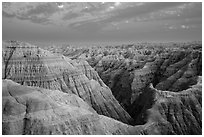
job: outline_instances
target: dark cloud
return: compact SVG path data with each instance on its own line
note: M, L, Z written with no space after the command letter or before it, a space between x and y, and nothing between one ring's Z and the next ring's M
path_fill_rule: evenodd
M12 4L9 2L2 2L2 7L5 8L6 8Z
M51 24L50 20L47 18L40 18L36 16L32 16L30 19L31 22L39 24L48 25L46 24Z
M78 13L68 12L69 13L65 13L65 14L62 18L62 20L67 20L72 19L77 17L82 16L82 15Z
M3 17L12 18L16 16L15 14L10 14L6 12L2 11L2 15Z
M33 22L31 23L44 24L42 25L52 24L50 20L49 21L49 16L50 16L59 10L60 9L55 7L58 7L54 4L56 3L41 3L41 4L35 7L33 6L27 6L26 9L29 9L25 12L20 14L21 13L14 13L10 14L4 11L2 11L2 15L5 17L9 18L13 18L14 17L20 20L27 20ZM43 14L43 16L38 16L39 14Z
M4 16L7 17L14 17L18 19L24 21L22 20L27 20L33 22L31 23L44 24L42 25L52 24L49 19L44 17L43 19L43 17L39 17L35 15L30 16L28 17L24 16L12 15L8 14L5 12L3 12Z
M37 15L42 14L46 16L50 16L60 10L57 6L56 3L41 3L41 4L33 8L32 8L25 13L24 16L26 16Z

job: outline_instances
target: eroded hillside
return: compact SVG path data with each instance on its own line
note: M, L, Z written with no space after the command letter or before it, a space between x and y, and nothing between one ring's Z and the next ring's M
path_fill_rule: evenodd
M2 54L3 58L2 69L3 88L2 107L2 127L3 134L124 134L191 134L202 134L202 55L201 48L199 43L189 43L181 45L157 45L151 44L137 45L126 45L114 47L101 47L77 48L65 47L58 49L57 47L47 48L50 52L28 43L12 41L3 42L3 49ZM66 56L62 55L62 50ZM54 53L56 50L61 52Z
M201 43L197 42L193 42L189 43L144 43L128 45L117 46L97 47L86 48L86 47L77 48L71 47L63 47L59 48L55 47L46 48L51 51L64 54L66 56L79 59L81 60L85 60L96 70L103 81L111 90L115 97L126 110L137 98L150 83L152 83L156 89L163 90L168 90L174 92L178 92L189 88L190 86L195 84L197 77L202 75L202 47Z
M64 56L50 53L50 52L29 44L27 43L20 43L13 42L9 43L3 43L4 47L3 50L3 59L2 70L4 79L10 79L22 85L34 86L44 88L46 89L59 90L65 93L71 93L75 94L81 98L91 106L99 113L116 119L124 122L125 123L131 123L132 119L127 112L123 109L115 98L112 94L110 89L103 82L99 77L97 73L93 69L89 70L91 67L87 64L83 66L84 62L77 62L68 58Z

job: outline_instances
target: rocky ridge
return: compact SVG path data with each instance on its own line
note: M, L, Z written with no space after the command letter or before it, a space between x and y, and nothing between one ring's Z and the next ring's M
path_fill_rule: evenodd
M78 58L81 60L85 60L97 71L99 75L106 85L110 88L112 92L115 97L126 110L137 98L146 87L148 84L153 83L154 87L161 90L168 90L174 92L178 92L184 90L188 88L192 85L196 83L197 77L202 75L202 54L200 49L201 43L192 42L190 43L162 43L158 44L143 43L136 45L129 45L101 47L94 47L85 49L84 47L80 49L78 48L74 50L79 51L84 50ZM73 56L68 49L66 53L66 47L64 47L63 54L67 56ZM50 51L55 52L55 49Z
M59 90L66 93L73 93L81 98L91 106L99 113L116 119L121 121L125 123L131 123L132 120L128 113L122 108L112 94L110 89L105 85L94 70L89 71L90 67L88 64L82 66L80 70L80 63L72 60L64 56L53 54L47 51L29 44L27 43L12 43L3 43L4 47L3 52L3 78L12 80L23 85L34 86L49 89L55 90ZM83 70L87 70L86 72Z
M63 134L80 134L84 135L89 134L130 134L132 127L110 118L105 116L99 115L86 103L82 99L77 96L73 94L69 94L56 90L51 90L40 88L35 87L23 86L14 82L10 80L3 80L3 97L2 104L3 102L2 110L3 108L2 114L3 118L2 123L3 134L11 134L15 135L22 134L33 134L37 135L50 134L54 134L58 135ZM137 131L131 131L137 133Z
M190 88L179 93L177 92L161 91L156 89L150 84L142 96L147 100L146 101L140 102L133 108L133 112L138 111L139 104L144 103L141 113L137 117L140 121L139 125L135 126L128 125L102 115L98 115L95 110L90 107L89 105L76 95L64 93L60 91L20 85L10 80L3 80L2 99L2 128L3 134L15 134L13 135L22 134L58 134L56 135L65 134L101 134L116 134L121 135L132 134L136 135L147 134L200 134L202 133L202 110L201 106L202 100L201 96L202 88L202 84L201 77L198 78L198 83ZM150 98L146 98L147 94Z
M132 104L131 114L136 116L133 118L136 118L139 125L142 124L146 124L149 122L156 121L158 122L160 126L159 127L164 129L165 134L173 134L182 135L186 134L190 135L195 134L202 134L202 77L198 77L197 82L197 84L192 86L192 87L187 89L180 92L175 92L156 90L158 89L153 88L152 84L148 87L146 89L140 96L139 100L138 100Z
M3 79L3 108L2 112L3 120L3 134L136 134L202 134L202 81L201 72L202 66L201 53L199 47L194 50L183 50L180 48L171 50L161 51L153 49L134 52L128 49L128 54L124 54L127 50L122 51L120 56L114 54L105 56L97 55L96 60L92 58L87 59L88 63L79 56L73 60L61 55L52 53L34 46L27 43L11 42L5 42L3 45L3 62L2 67ZM114 98L109 88L102 82L104 81L111 89L116 88L112 92L117 99ZM134 126L128 125L123 123L131 124L132 120L129 113L134 119ZM129 114L123 109L117 101L118 100L125 107ZM94 65L95 71L89 64ZM129 48L134 47L130 44ZM99 72L98 76L95 70ZM135 54L140 55L136 57ZM116 96L119 92L121 94ZM103 81L99 78L102 77Z

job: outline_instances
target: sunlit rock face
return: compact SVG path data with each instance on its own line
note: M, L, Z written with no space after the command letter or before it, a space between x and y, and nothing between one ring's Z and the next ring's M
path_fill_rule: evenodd
M2 99L2 134L10 134L16 135L20 134L33 135L42 135L44 134L49 135L49 134L53 135L72 134L76 135L97 134L111 134L140 134L139 130L133 127L105 116L99 115L89 105L76 95L72 94L67 94L57 90L51 90L40 88L35 87L23 86L12 81L7 79L3 80Z
M73 93L81 98L91 106L99 113L116 119L121 121L125 123L131 123L132 119L129 115L119 104L112 94L111 91L103 82L98 76L96 72L86 63L82 63L74 61L64 56L53 54L48 51L26 43L20 42L4 42L3 45L3 73L3 79L10 79L14 81L23 85L34 86L49 89L62 91L66 93Z
M121 135L132 134L136 135L143 134L192 134L202 134L202 116L201 112L202 94L201 96L202 88L202 84L201 77L198 78L198 83L190 88L179 93L166 91L162 91L155 89L150 85L142 95L143 100L135 104L132 109L132 112L136 114L140 112L137 117L139 126L131 126L102 115L98 115L95 110L90 107L87 103L77 96L73 94L69 94L56 90L51 90L35 87L24 86L7 79L3 80L2 95L2 134L33 134L37 135L48 134L54 134L58 135L63 134L75 134L73 135L82 134L84 135L89 134L99 134L101 135L106 134ZM144 108L138 109L139 106Z

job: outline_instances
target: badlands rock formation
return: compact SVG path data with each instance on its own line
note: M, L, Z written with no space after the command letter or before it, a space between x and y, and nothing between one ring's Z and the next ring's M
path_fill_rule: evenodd
M91 106L100 114L108 116L116 119L121 121L125 123L131 123L132 119L127 112L123 109L115 98L112 94L110 89L106 86L93 69L86 63L86 64L74 61L64 56L59 55L50 53L50 52L29 44L21 42L4 42L3 45L3 78L12 80L23 85L34 86L49 89L55 90L59 90L66 93L73 93L81 98Z
M102 115L98 115L90 106L77 96L73 94L69 94L56 90L51 90L35 87L24 86L7 79L3 80L2 95L3 95L2 100L2 128L3 134L15 134L13 135L22 134L58 134L56 135L65 134L124 134L166 134L202 134L202 116L201 112L202 110L201 105L202 101L201 96L202 83L200 78L197 84L187 90L177 93L157 90L150 86L143 94L143 100L135 105L132 110L138 114L138 106L143 107L140 111L140 115L137 116L140 125L136 126L128 125Z
M23 86L14 82L10 80L3 80L3 87L2 91L3 96L2 105L2 114L3 118L2 123L2 128L3 134L11 134L15 135L20 134L33 134L37 135L48 134L54 134L58 135L63 134L101 134L139 134L138 130L133 130L133 127L122 123L113 119L109 118L105 116L99 115L86 103L82 99L77 96L73 94L67 94L57 90L51 90L40 88L35 87Z
M180 92L174 92L157 90L151 86L146 88L145 92L143 92L140 96L139 100L138 100L132 104L132 108L131 111L132 115L136 115L134 117L138 123L136 124L144 124L150 122L158 122L160 126L159 127L164 129L164 134L170 134L167 132L171 132L173 134L202 134L202 77L198 77L197 82L197 84L186 90L184 90Z
M152 83L157 89L162 90L167 90L177 92L184 90L188 88L192 85L196 83L196 80L199 75L202 75L202 62L201 43L166 43L157 44L144 43L136 45L127 45L111 47L94 47L85 49L84 47L80 49L76 47L75 52L77 52L78 59L83 59L87 60L90 65L97 71L101 78L104 82L111 90L113 94L123 107L127 110L128 106L133 103L149 84ZM67 51L63 49L63 54L67 56L75 56ZM56 50L50 49L54 52ZM81 54L79 57L79 51Z
M114 47L81 49L72 49L72 52L68 52L66 55L71 57L72 59L59 54L55 54L24 42L19 42L3 42L3 52L2 75L3 81L2 116L2 128L3 134L124 134L151 134L202 134L202 56L200 45L196 46L188 45L179 46L174 44L169 46L163 45L156 46L147 44L137 46L131 45Z

